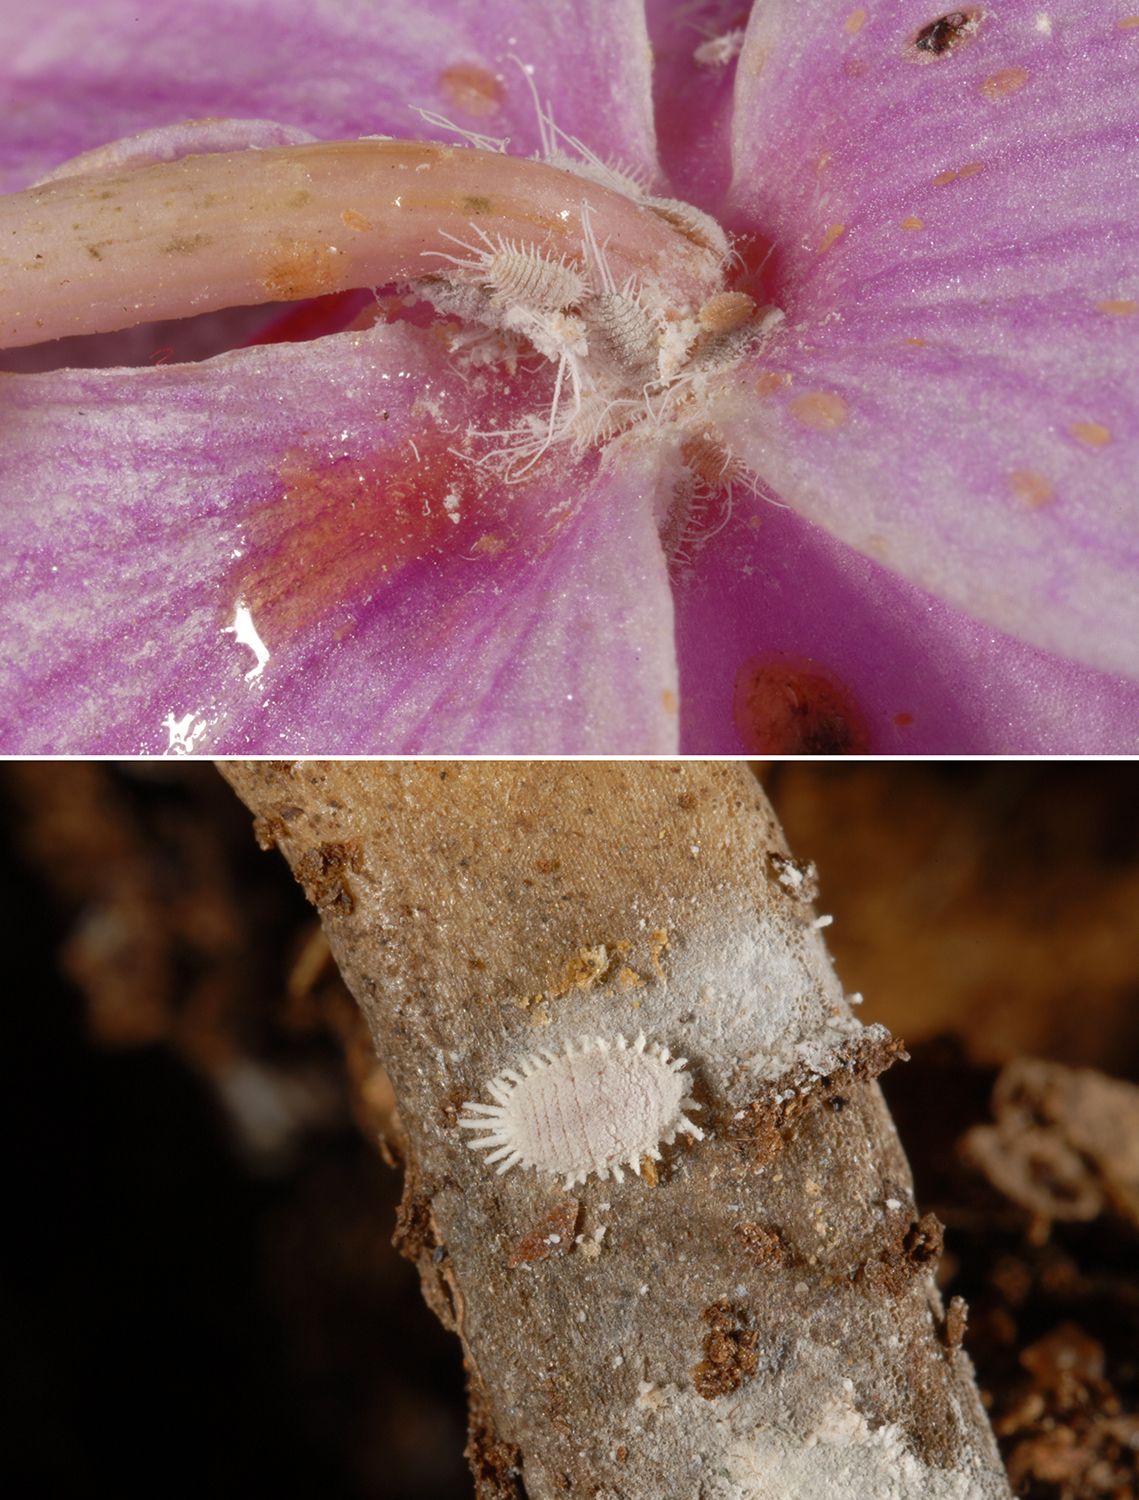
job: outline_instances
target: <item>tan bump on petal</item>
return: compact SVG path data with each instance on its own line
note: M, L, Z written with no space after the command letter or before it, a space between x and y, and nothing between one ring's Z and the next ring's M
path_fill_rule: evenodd
M924 228L924 221L919 217L915 215L909 215L901 221L901 229L908 231L917 231Z
M842 235L845 231L845 224L837 223L828 226L818 247L818 253L825 253Z
M858 7L847 16L844 23L844 29L848 34L855 35L861 31L867 19L867 12L865 7Z
M341 218L346 227L359 232L365 232L373 229L373 224L367 217L353 209L347 208L341 213Z
M1120 18L1116 23L1118 29L1123 30L1139 30L1139 15Z
M1132 299L1104 299L1096 302L1097 310L1111 316L1129 316L1139 312L1139 301Z
M789 401L789 409L796 420L806 427L820 431L831 431L843 426L847 420L848 410L845 400L837 393L821 391L805 392Z
M1049 503L1055 496L1055 490L1050 480L1038 471L1031 469L1016 469L1009 475L1009 482L1013 493L1020 502L1031 509L1038 509Z
M503 89L498 79L489 71L475 64L454 64L442 72L439 78L439 90L451 105L470 116L485 117L495 114L500 108L503 100Z
M1112 440L1112 434L1110 429L1102 423L1093 420L1075 422L1069 429L1071 434L1076 440L1089 447L1100 448L1107 446Z
M1016 66L1000 70L988 76L981 85L981 91L989 100L997 101L1008 97L1020 91L1028 81L1030 76L1029 72L1025 67Z
M763 370L758 376L755 383L756 393L763 397L770 396L791 383L792 377L788 371Z

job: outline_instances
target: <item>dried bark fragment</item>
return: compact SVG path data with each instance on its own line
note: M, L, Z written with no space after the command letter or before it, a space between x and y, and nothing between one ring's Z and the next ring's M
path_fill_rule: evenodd
M512 1248L507 1256L507 1266L512 1268L566 1255L572 1251L580 1204L576 1198L568 1197L549 1213Z
M332 951L365 1013L400 1103L415 1193L429 1198L435 1250L417 1259L429 1298L443 1280L472 1379L472 1464L481 1496L642 1500L754 1500L759 1475L805 1493L896 1493L898 1500L1002 1500L1008 1492L964 1357L947 1355L930 1267L918 1266L896 1298L854 1284L853 1271L896 1233L890 1201L913 1203L908 1171L873 1077L900 1047L852 1018L805 904L770 876L770 854L787 854L763 796L743 767L725 763L311 763L230 765L225 772L262 818L301 807L280 847L295 869L328 844L359 845L351 911L329 891L321 911ZM529 1170L497 1176L460 1139L459 1108L526 1052L638 1029L687 1057L706 1138L675 1154L658 1182L589 1180L577 1190L579 1247L508 1273L503 1260L550 1210L550 1181ZM652 979L631 993L620 985L617 966L555 1004L520 1007L517 995L546 996L575 953L629 943L621 962ZM786 1131L777 1162L741 1171L741 1144L728 1127L759 1098L768 1101L773 1128ZM737 1224L775 1225L788 1253L782 1264L759 1265L733 1231ZM702 1312L729 1303L711 1319L699 1385L693 1371ZM735 1381L730 1400L707 1399L698 1386Z
M846 1107L846 1091L854 1084L874 1079L898 1060L907 1058L903 1042L888 1035L882 1027L869 1027L856 1037L840 1043L825 1074L802 1063L764 1087L764 1091L732 1116L725 1133L747 1147L753 1166L764 1166L782 1150L789 1127L826 1102L840 1110Z

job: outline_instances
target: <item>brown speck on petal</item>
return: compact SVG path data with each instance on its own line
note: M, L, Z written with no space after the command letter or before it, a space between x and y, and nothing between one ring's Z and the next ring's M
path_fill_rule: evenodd
M1111 316L1123 317L1132 315L1139 311L1139 301L1132 299L1103 299L1096 303L1097 310Z
M825 253L841 236L845 231L845 224L837 223L828 226L818 247L818 253Z
M901 229L908 231L918 231L924 228L924 221L919 217L915 215L909 215L901 221Z
M867 17L867 13L865 7L858 7L847 16L844 25L844 30L849 34L854 35L859 33L865 24Z

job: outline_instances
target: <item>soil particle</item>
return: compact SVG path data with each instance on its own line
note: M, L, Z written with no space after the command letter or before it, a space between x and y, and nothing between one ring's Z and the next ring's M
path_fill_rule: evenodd
M760 1267L772 1268L784 1265L787 1259L787 1251L778 1233L753 1222L743 1222L734 1226L735 1237L753 1262Z
M693 1368L693 1379L697 1392L708 1401L733 1392L754 1375L758 1361L758 1334L746 1327L745 1315L724 1298L703 1310L701 1317L710 1327L703 1344L704 1359Z

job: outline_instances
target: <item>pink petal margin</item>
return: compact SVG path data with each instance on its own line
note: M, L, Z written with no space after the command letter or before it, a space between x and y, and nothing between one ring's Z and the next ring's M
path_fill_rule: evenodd
M916 46L919 30L941 14L911 1L769 0L755 7L738 72L733 210L776 243L776 282L787 321L734 389L723 425L734 448L781 498L843 540L980 619L1026 641L1101 669L1139 677L1139 183L1134 154L1139 132L1139 34L1132 4L1018 0L962 9L980 19L940 55Z
M309 0L149 0L55 0L27 11L9 4L0 15L0 77L5 98L5 128L0 145L0 191L23 187L79 153L156 126L209 116L284 120L323 139L381 133L400 137L457 139L443 128L426 124L412 106L441 114L464 130L510 141L511 152L528 155L540 145L537 116L523 65L561 128L651 173L656 171L650 79L651 63L643 7L637 0L577 0L571 5L520 5L507 0L446 0L396 5L367 0L314 4Z
M893 755L1139 754L1139 684L1079 666L998 633L907 583L787 509L762 504L738 508L731 522L711 540L674 590L682 704L681 753L764 754L833 749ZM822 733L814 745L793 734L776 743L757 740L745 693L758 674L766 683L768 721ZM795 695L799 720L771 697Z
M384 326L303 344L251 348L196 365L0 377L1 595L5 601L0 689L0 750L7 753L504 753L675 752L677 700L671 597L652 512L658 479L653 455L628 456L617 472L562 461L530 485L488 486L452 450L480 409L480 377L464 387L422 328ZM498 376L489 386L501 416Z

